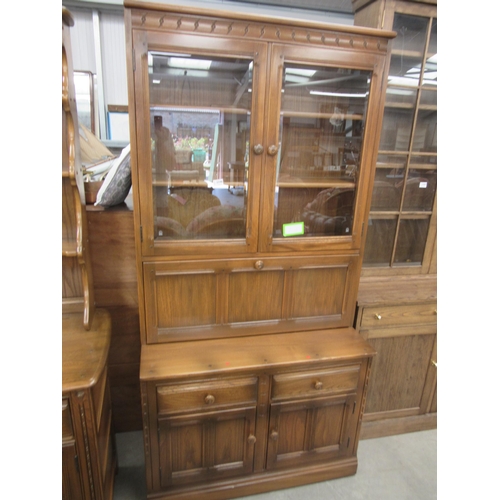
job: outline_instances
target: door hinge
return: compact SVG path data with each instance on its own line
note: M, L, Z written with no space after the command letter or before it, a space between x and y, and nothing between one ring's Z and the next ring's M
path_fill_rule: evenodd
M364 232L364 230L365 224L363 221L362 226L361 235L363 238Z
M356 413L355 412L356 406L356 401L354 401L352 414Z
M136 70L136 66L135 53L135 48L133 48L132 51L132 56L133 72L137 71Z
M143 229L141 225L140 227L140 240L142 244L143 241Z

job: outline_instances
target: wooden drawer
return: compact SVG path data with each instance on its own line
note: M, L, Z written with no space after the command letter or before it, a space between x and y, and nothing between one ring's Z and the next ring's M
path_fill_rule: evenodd
M360 365L356 364L335 368L335 369L275 375L273 378L271 396L272 400L292 399L301 397L322 396L326 394L343 394L357 391L360 372Z
M247 403L256 404L257 399L258 377L247 377L249 378L229 379L205 383L180 384L176 385L163 385L157 387L157 393L158 413L168 413L210 409L217 407Z
M71 415L70 411L69 400L66 398L62 398L62 439L69 439L73 438L73 431Z
M437 308L435 301L434 303L397 305L393 306L365 307L364 306L360 325L360 329L381 328L396 326L430 324L435 324L437 320L436 312Z

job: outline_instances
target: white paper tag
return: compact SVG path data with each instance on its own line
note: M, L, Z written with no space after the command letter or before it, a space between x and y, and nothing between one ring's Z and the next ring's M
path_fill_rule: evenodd
M427 182L425 181L419 183L419 188L427 188Z

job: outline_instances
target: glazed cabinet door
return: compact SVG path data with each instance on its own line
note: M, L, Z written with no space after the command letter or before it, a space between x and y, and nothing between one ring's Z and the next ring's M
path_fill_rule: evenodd
M252 472L255 437L255 407L179 416L173 416L159 421L159 446L161 475L160 479L161 487L182 485L209 480L220 479Z
M379 76L384 64L383 59L375 53L349 50L349 43L339 52L316 46L283 45L276 43L271 48L269 71L269 110L266 130L264 188L262 194L262 205L259 250L264 251L315 250L328 251L360 248L365 215L364 211L374 159L372 151L378 137L379 107L378 99L370 99L371 95L377 96L381 81Z
M267 47L266 43L244 40L228 41L222 37L180 33L134 30L135 66L134 74L137 151L137 183L140 195L142 255L197 255L234 252L242 253L256 251L261 169L265 96L265 68L267 60ZM198 26L200 32L207 28Z

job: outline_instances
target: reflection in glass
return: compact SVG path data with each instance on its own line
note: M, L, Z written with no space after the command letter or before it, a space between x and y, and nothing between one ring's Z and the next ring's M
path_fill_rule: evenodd
M432 22L431 33L429 42L429 46L427 51L424 75L424 80L423 82L424 86L437 86L437 21L435 18Z
M225 58L190 57L185 55L156 52L150 52L148 56L149 72L151 151L156 238L185 240L196 239L244 238L246 233L246 211L248 168L248 153L253 63L249 60Z
M368 223L367 239L365 248L364 265L372 265L387 266L390 264L396 229L396 225L397 221L396 217L390 218L378 218L370 217Z
M403 207L403 211L431 211L433 207L434 197L436 191L437 181L437 174L436 170L410 170L406 182Z
M422 262L429 225L429 218L423 218L421 219L402 219L400 222L396 247L395 264L421 264Z
M402 182L404 178L403 169L394 169L378 168L376 171L376 175L374 183L372 198L371 209L373 211L395 211L399 210L402 190Z
M283 236L288 224L303 223L303 236L351 235L354 202L360 163L361 150L370 82L370 72L326 67L286 64L283 72L280 131L280 150L278 154L277 173L276 213L273 236Z

